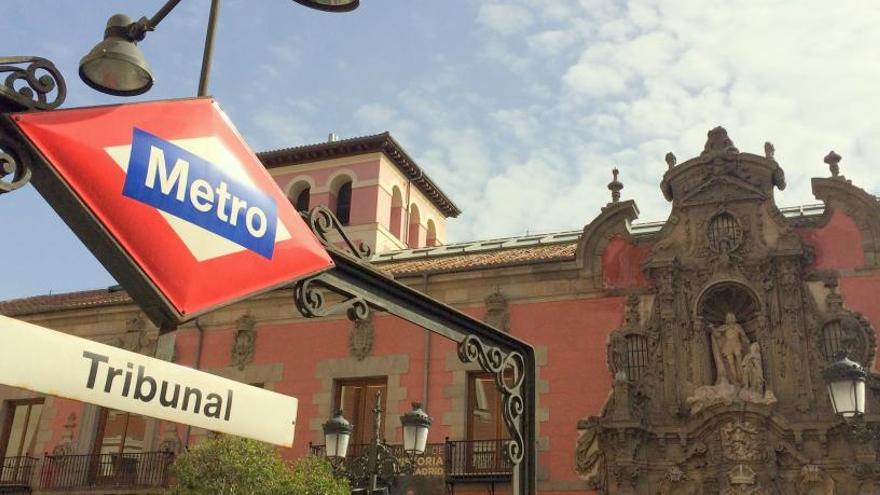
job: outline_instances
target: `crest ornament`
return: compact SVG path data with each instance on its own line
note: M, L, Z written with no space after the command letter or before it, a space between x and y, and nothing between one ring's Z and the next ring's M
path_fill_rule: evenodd
M487 324L507 333L510 331L509 324L508 299L504 294L497 290L485 299L486 314L482 320Z
M245 314L236 321L236 332L231 353L231 357L232 365L239 368L240 370L252 362L255 348L256 333L255 328L256 324L256 320L251 314Z
M366 318L357 320L353 323L349 338L349 349L350 355L358 360L362 360L369 356L372 352L374 341L374 326L371 312Z
M144 315L140 313L125 321L125 333L113 340L112 345L117 347L134 352L147 355L152 355L155 353L156 341L149 336L147 329L147 323Z

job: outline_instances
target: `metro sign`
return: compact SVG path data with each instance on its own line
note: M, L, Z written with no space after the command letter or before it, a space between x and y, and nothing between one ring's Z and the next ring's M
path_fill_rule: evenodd
M125 288L157 325L168 328L218 307L284 285L333 266L330 257L212 98L196 98L12 115L13 123L41 154L31 182L100 261Z

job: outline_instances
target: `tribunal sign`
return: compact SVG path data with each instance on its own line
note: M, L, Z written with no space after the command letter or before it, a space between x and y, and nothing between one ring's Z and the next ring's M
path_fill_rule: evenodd
M0 315L0 383L30 390L216 431L241 436L288 447L292 446L298 403L297 399L186 367L48 329Z
M11 122L36 151L31 183L160 329L169 329L209 311L332 267L328 254L256 156L252 152L212 98L197 98L13 114Z

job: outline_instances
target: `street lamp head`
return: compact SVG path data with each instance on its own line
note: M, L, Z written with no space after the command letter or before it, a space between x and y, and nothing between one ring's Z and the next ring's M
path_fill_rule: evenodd
M404 447L404 451L410 454L420 455L424 453L426 447L428 432L432 422L431 418L421 407L421 403L412 403L412 410L401 416L401 423L403 427Z
M842 355L823 372L833 409L835 413L846 418L863 415L865 411L865 383L867 374L860 364Z
M296 2L307 7L328 12L347 12L358 8L360 0L293 0Z
M325 439L325 455L329 458L346 458L348 446L353 427L344 417L341 410L337 410L332 418L323 424L323 428Z
M147 92L153 86L153 76L151 70L139 48L131 26L135 23L128 15L116 14L109 18L105 31L104 39L80 60L79 74L84 83L96 90L108 94L119 96L134 96Z

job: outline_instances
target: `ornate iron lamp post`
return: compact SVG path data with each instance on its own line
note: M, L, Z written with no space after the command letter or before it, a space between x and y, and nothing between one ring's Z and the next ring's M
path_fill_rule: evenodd
M147 33L156 29L161 21L176 7L180 0L168 0L152 18L143 17L137 21L124 14L116 14L110 17L107 23L103 40L96 45L80 62L79 74L84 83L98 91L117 96L135 96L147 92L153 85L153 75L137 44L145 38ZM211 63L217 15L219 11L219 0L212 0L204 49L198 93L198 97L207 95L207 86ZM356 9L359 5L359 0L293 0L309 8L329 12L346 12Z
M864 442L880 440L880 425L874 422L867 422L865 416L865 384L868 374L864 368L858 363L849 359L846 355L842 355L826 369L823 373L834 413L842 418L846 424L853 439L858 442Z
M824 376L834 412L846 419L863 416L865 412L865 383L867 374L862 366L843 355L824 371Z
M351 425L342 415L342 411L337 411L333 418L324 423L325 453L338 475L346 475L354 488L352 493L372 494L387 494L390 488L401 474L412 475L415 470L415 459L425 452L428 432L432 421L419 403L412 403L412 410L401 416L404 443L403 450L406 457L403 461L395 456L391 448L385 441L381 433L381 392L377 392L375 404L372 410L374 415L372 440L360 455L351 461L350 467L346 470L343 464L348 448L348 443L352 429Z

